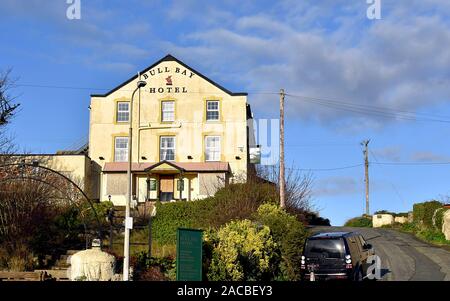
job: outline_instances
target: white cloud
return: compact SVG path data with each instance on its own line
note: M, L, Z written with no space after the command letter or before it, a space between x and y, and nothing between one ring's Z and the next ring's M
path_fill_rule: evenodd
M396 162L401 161L401 158L402 150L400 146L390 146L383 148L379 149L375 149L373 150L373 154L375 154L376 158L374 159L392 161ZM370 153L369 156L370 158Z
M353 195L361 191L361 185L354 178L350 177L328 177L330 178L325 178L319 181L315 186L316 187L313 192L314 196L321 197L330 196Z
M450 162L450 157L445 155L437 154L431 151L420 151L412 153L411 158L413 161L420 162Z

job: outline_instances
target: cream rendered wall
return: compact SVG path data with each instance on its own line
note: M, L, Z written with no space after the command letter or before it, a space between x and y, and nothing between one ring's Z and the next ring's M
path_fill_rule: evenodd
M91 162L90 158L84 155L56 155L35 155L17 156L17 161L25 160L25 162L30 163L33 161L39 161L39 164L43 166L59 172L71 180L84 191L88 197L93 198L97 197L96 191L99 189L96 185L92 185L91 176Z
M147 86L141 90L141 99L139 104L139 93L136 93L134 104L133 125L134 130L133 141L133 162L159 162L159 135L176 135L176 162L204 162L204 135L221 135L222 161L229 162L233 173L241 175L245 181L247 166L246 96L231 96L199 76L195 74L192 78L172 72L154 75L146 79ZM128 124L115 124L116 101L129 101L132 93L136 86L136 79L106 97L91 97L90 126L90 157L103 167L105 162L112 162L114 158L114 136L128 136ZM170 124L160 123L160 100L169 98L175 100L175 122ZM205 122L205 99L218 99L221 103L221 122ZM165 78L172 74L173 87L186 87L189 93L149 93L150 88L167 87ZM185 68L174 61L165 61L155 68L174 70L179 67L183 71ZM138 135L138 124L142 127L154 127L151 129L145 129ZM140 156L145 156L148 160L142 161ZM188 155L192 156L194 160L187 160ZM240 156L242 160L236 160L235 156ZM98 157L105 157L103 161ZM242 151L238 148L242 146Z

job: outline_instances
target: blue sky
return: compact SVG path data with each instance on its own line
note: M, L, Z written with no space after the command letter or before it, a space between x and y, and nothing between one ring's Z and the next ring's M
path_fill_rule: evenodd
M66 0L0 0L1 25L0 69L12 68L19 85L13 92L23 106L9 129L22 151L46 153L79 145L87 139L89 95L110 89L169 53L231 90L249 92L249 100L257 118L277 118L278 97L262 92L276 92L283 88L290 94L304 97L286 97L286 158L289 165L302 169L328 169L364 163L360 141L370 137L370 160L397 163L415 163L411 165L370 165L371 210L409 211L413 203L450 194L449 176L450 164L424 164L450 162L450 122L436 122L429 119L450 120L450 17L450 2L445 0L413 0L405 1L381 0L382 20L367 20L366 15L367 5L365 0L263 1L133 1L81 0L81 20L66 19ZM364 171L362 167L330 171L313 171L315 206L336 225L364 211ZM373 106L371 112L357 113L353 107L325 105L320 99L344 102L359 106ZM378 107L393 109L394 115L374 114ZM415 113L416 120L404 120L404 111Z

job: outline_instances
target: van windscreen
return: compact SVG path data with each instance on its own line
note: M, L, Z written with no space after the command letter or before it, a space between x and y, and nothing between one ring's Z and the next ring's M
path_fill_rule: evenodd
M311 239L307 241L305 249L305 256L311 258L319 257L324 258L322 257L329 258L344 258L345 254L345 249L344 242L342 238L336 238L334 239Z

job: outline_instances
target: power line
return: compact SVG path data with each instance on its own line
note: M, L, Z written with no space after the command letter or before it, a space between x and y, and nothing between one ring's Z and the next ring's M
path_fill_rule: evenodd
M89 90L102 91L106 93L107 93L113 89L109 88L102 88L90 87L68 86L49 85L33 84L26 83L22 84L17 84L14 86L19 87L28 87L35 88L52 89L56 89L79 90ZM250 94L273 95L277 95L280 94L276 92L262 91L247 91L246 93ZM197 91L199 92L193 91L187 91L189 92L184 92L181 94L200 94L217 93L217 91L201 91L203 92ZM122 89L120 90L122 91L131 92L134 90ZM140 92L145 92L150 94L150 92L144 89ZM222 92L225 93L227 92Z
M290 168L286 167L286 169L292 170L303 171L331 171L349 169L359 167L365 165L363 164L354 164L356 165L351 165L347 166L332 168L308 168L310 169L305 168L299 169L301 168Z
M398 190L394 184L390 181L387 180L392 187L394 191L399 199L403 204L405 207L406 205L406 203L404 199L400 194ZM373 156L376 163L380 163L379 162L376 156L372 150L369 150L372 156Z
M309 102L327 107L333 109L342 110L360 114L371 115L380 117L398 119L412 121L426 121L433 122L450 123L450 119L448 120L424 117L418 118L417 115L428 116L443 117L450 118L450 117L437 115L419 113L415 113L406 111L378 107L338 101L305 96L289 94L285 94L291 97L300 99ZM412 113L415 116L411 116Z
M321 101L333 103L346 105L359 107L367 109L372 109L384 111L390 111L395 113L397 112L415 115L429 116L434 117L449 118L450 120L450 116L434 114L423 113L419 113L405 110L391 108L387 107L370 105L371 104L360 104L352 102L333 99L327 98L321 98L302 95L285 94L289 96L304 98Z
M385 165L406 165L404 166L412 165L410 166L419 165L449 165L450 163L450 162L375 162L372 164Z
M290 94L286 93L286 96L297 98L306 101L310 102L333 109L341 110L361 114L372 115L385 118L390 118L411 121L450 123L450 116L414 112L378 106L369 105L365 104L363 105L355 103L325 98L321 98L309 96ZM38 88L59 89L82 90L97 91L103 91L106 93L112 89L108 88L86 87L69 86L47 85L25 83L23 84L16 84L15 87L27 87ZM262 91L248 91L247 94L264 95L278 95L278 92ZM198 92L186 92L182 94L193 94L216 93L217 91L206 92L208 91ZM143 92L150 93L149 91L143 89ZM131 90L121 89L124 91L133 91ZM419 118L416 116L424 116Z

